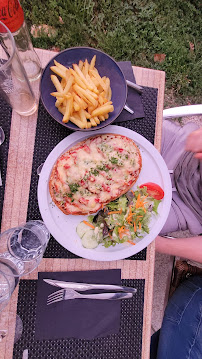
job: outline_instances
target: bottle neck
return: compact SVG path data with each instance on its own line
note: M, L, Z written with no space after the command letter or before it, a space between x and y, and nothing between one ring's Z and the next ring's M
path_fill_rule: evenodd
M13 33L19 30L19 28L23 25L24 19L24 13L22 8L19 2L19 0L1 0L0 3L0 21L2 21L9 29L12 33Z

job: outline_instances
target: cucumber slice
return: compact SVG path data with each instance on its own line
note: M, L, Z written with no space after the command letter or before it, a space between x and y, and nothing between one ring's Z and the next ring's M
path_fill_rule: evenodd
M83 247L87 248L88 249L92 249L97 247L99 243L98 242L95 237L94 231L95 230L91 229L89 230L83 235L81 239Z
M84 234L90 230L92 229L88 227L90 226L87 226L84 222L80 222L77 227L76 230L77 233L80 238L82 238Z

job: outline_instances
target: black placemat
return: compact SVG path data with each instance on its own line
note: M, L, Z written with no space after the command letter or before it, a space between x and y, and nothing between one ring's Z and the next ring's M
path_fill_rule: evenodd
M104 338L95 339L90 341L81 339L70 339L50 340L38 341L34 340L36 312L36 296L37 280L21 280L19 290L17 312L23 323L23 332L21 338L14 346L13 355L13 359L21 359L24 348L29 350L29 359L105 359L141 359L142 343L143 311L144 301L144 279L130 280L122 280L122 285L137 287L137 293L132 299L126 300L122 300L121 305L121 322L119 334L110 335Z
M40 101L39 108L34 154L32 172L27 219L41 219L40 210L39 212L37 197L37 190L38 180L37 169L40 164L44 162L51 151L59 142L73 132L61 125L50 116ZM144 87L142 95L142 99L144 108L145 116L144 118L115 123L115 125L126 127L142 135L153 144L154 142L156 119L157 96L158 90L153 88ZM68 251L64 248L52 237L51 238L44 255L45 258L78 258L76 255ZM140 252L127 259L146 260L146 248Z
M12 109L0 96L0 125L3 129L5 134L5 139L4 143L0 146L0 166L2 181L2 186L0 186L0 227L1 225L2 214L4 195L5 190L6 174L7 166L8 152L9 146L10 130Z

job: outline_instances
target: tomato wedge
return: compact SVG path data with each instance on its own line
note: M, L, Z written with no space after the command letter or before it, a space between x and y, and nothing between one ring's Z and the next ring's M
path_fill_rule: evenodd
M164 192L162 188L157 184L155 183L149 182L144 184L143 184L139 186L140 188L147 187L147 191L149 195L150 196L158 200L161 200L164 196Z

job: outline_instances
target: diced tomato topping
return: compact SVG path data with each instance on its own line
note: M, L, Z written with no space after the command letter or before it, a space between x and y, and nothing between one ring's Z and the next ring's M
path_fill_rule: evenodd
M110 192L110 187L104 184L102 184L102 187L104 191L109 192Z
M84 145L83 149L88 153L90 153L91 152L89 146L85 145Z
M81 149L82 149L88 153L90 153L90 149L88 145L87 147L86 143L85 145L79 146L77 149L77 151Z
M85 185L85 181L82 179L80 182L81 186L84 186Z
M117 147L113 149L117 151L120 153L121 153L125 150L122 148L120 148Z
M95 198L95 202L98 203L100 203L100 199L99 198Z
M79 200L79 202L82 204L86 204L84 205L88 204L89 200L84 198L85 197L81 197Z
M68 156L64 154L65 155L63 155L59 158L59 162L60 161L65 159L66 160L70 159L70 156Z
M105 157L105 156L103 152L102 152L100 148L97 147L97 151L101 154L104 159Z
M64 198L64 199L66 203L71 203L72 199L73 198L67 197Z
M95 177L91 175L92 176L89 176L88 180L92 182L95 182Z
M65 164L64 167L65 169L69 169L71 167L69 165Z

